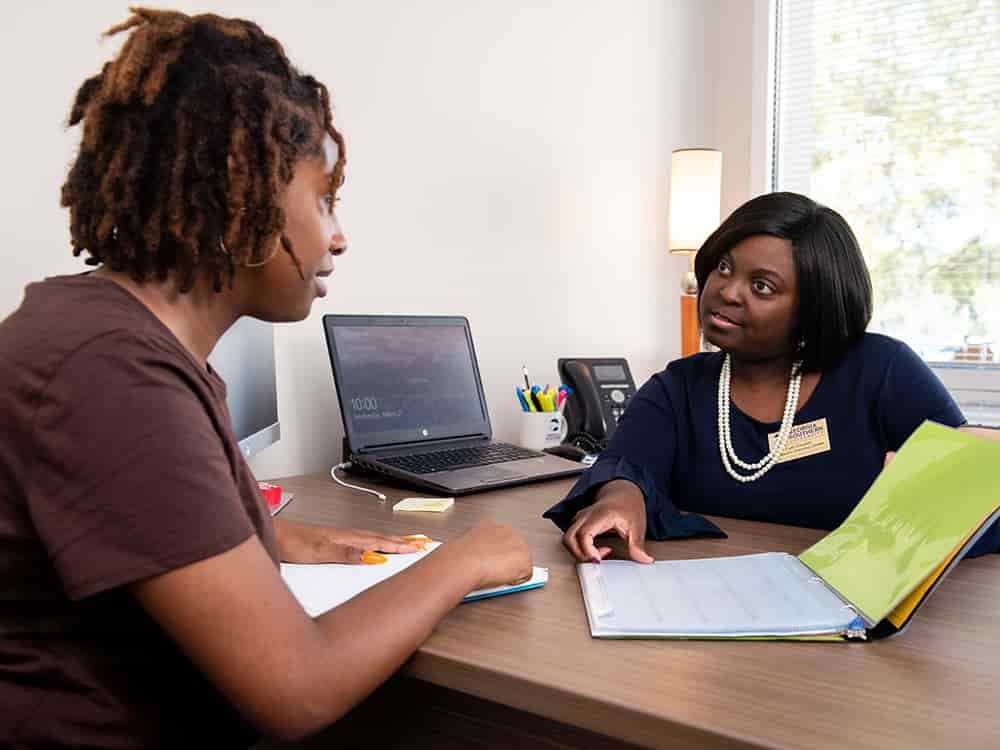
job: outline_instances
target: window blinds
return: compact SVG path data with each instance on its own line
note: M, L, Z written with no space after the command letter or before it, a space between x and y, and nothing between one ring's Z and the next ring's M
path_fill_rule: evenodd
M804 193L840 212L853 227L868 263L877 295L872 329L904 339L929 361L1000 361L1000 0L777 0L772 188Z

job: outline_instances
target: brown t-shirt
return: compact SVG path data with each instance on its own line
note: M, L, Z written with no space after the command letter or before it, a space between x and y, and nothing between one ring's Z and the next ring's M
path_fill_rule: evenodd
M61 745L110 748L250 745L254 733L128 593L126 585L227 551L256 533L277 564L277 551L270 516L232 434L223 380L196 361L163 324L131 294L108 279L85 275L55 278L28 286L22 306L0 325L0 583L0 746Z

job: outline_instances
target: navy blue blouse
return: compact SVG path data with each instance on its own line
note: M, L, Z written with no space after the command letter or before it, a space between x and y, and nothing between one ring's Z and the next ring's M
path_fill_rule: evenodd
M726 536L717 526L697 513L832 530L843 522L881 471L886 451L895 451L925 419L956 427L966 422L956 403L927 365L903 342L870 332L832 369L824 372L809 400L796 412L795 425L826 418L831 450L778 464L756 482L742 483L731 478L722 465L718 444L717 391L723 357L722 353L704 353L674 361L643 386L629 404L607 449L574 486L567 497L543 514L565 531L578 511L592 503L598 487L614 479L626 479L639 486L645 498L649 537L658 540L703 535ZM777 432L781 423L760 423L731 404L731 430L734 449L743 460L755 462L769 452L768 435ZM1000 550L1000 530L995 523L971 550L969 556Z

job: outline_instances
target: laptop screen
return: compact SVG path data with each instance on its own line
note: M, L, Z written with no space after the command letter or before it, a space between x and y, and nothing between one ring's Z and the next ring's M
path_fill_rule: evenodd
M351 316L326 315L324 321L341 408L349 441L354 450L397 444L491 434L467 320L458 317Z

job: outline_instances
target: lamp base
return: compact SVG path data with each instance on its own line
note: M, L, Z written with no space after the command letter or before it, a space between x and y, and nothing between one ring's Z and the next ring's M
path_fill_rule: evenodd
M681 320L681 353L684 358L700 351L701 347L701 336L698 315L698 299L696 295L682 294L680 298Z
M693 270L689 268L682 278L681 287L682 294L687 295L697 295L698 291L698 284L696 276Z

